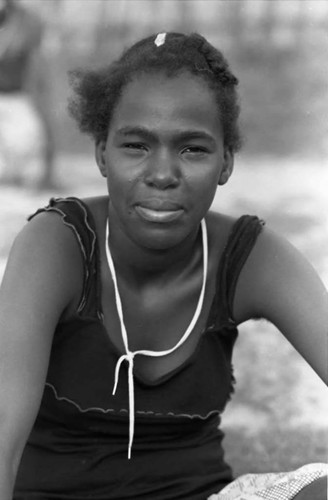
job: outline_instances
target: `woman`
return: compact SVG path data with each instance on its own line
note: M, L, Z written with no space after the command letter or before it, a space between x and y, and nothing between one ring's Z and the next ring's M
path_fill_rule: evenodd
M289 244L266 228L256 216L236 218L209 211L217 186L225 184L232 173L234 153L239 149L237 82L223 56L200 35L162 34L139 41L111 66L95 72L76 73L72 83L76 94L69 107L81 130L92 135L95 141L97 165L107 182L108 196L83 200L72 198L52 200L47 208L39 210L16 239L8 262L1 293L2 404L1 409L1 499L22 499L149 499L183 499L230 498L231 468L224 462L219 418L232 392L231 355L239 324L251 318L265 318L273 322L322 377L326 377L327 355L322 347L326 341L328 301L326 291L310 265ZM324 466L319 465L312 471L291 478L288 498L301 499L305 491L324 499ZM234 492L234 498L245 498Z

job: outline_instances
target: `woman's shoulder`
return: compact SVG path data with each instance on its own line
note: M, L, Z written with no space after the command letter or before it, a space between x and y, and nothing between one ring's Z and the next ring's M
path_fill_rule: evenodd
M77 243L81 240L75 225L71 219L67 218L65 211L54 205L49 204L45 207L39 209L34 213L28 217L28 222L21 230L16 237L14 245L25 247L31 253L38 255L39 259L45 260L48 264L51 259L61 262L63 266L81 262L81 252Z
M30 231L42 231L43 227L47 226L51 232L55 233L59 232L59 236L68 232L64 230L65 226L75 230L75 233L82 233L89 234L94 233L93 236L96 237L96 226L99 226L103 220L106 220L108 197L103 196L84 198L79 198L72 196L67 197L61 197L51 198L48 204L39 208L28 217ZM78 235L83 239L83 234ZM57 217L52 216L57 213Z
M59 257L63 266L69 266L73 264L73 269L77 266L81 267L81 263L85 257L89 261L96 244L96 240L100 238L98 233L104 225L103 223L106 219L106 208L109 199L105 196L81 199L73 197L51 199L48 205L39 209L28 217L28 222L16 237L15 246L27 248L41 259L49 262L49 259Z
M52 212L40 212L37 216L30 219L16 236L9 254L4 276L4 282L20 283L20 290L29 290L30 295L35 297L39 303L43 304L44 290L51 291L54 298L54 308L57 303L64 309L70 303L75 301L76 296L80 294L83 283L83 260L78 246L70 228L64 225L59 217ZM15 288L7 287L7 294L15 294Z
M72 266L72 271L77 267L80 275L81 266L91 261L92 255L102 234L105 223L107 211L108 197L104 196L85 198L70 197L62 198L52 198L46 206L39 209L28 218L29 221L17 238L22 240L41 254L44 259L48 260L53 253L61 256L62 265ZM42 240L52 251L42 252Z
M225 245L233 236L237 234L241 235L243 233L248 232L248 234L253 233L255 238L261 231L264 225L264 221L257 216L253 215L247 215L233 216L213 211L209 211L206 219L210 243L214 244L215 247L218 244Z
M16 237L11 253L11 260L15 267L21 270L27 266L37 272L41 279L50 284L52 288L57 287L62 294L69 298L70 305L67 310L74 311L79 303L84 285L87 267L96 263L96 257L97 241L103 236L98 234L103 225L101 221L106 220L106 209L108 201L106 196L81 199L73 197L51 199L48 205L39 209L28 218L29 222L25 225Z
M251 275L253 279L259 268L263 269L265 262L270 269L272 262L278 254L282 259L292 247L286 239L265 225L265 222L260 217L253 215L248 215L232 216L224 214L218 212L210 211L207 217L207 223L209 238L209 242L213 241L214 246L220 245L225 247L234 238L236 248L244 243L248 243L249 249L243 271L243 275Z

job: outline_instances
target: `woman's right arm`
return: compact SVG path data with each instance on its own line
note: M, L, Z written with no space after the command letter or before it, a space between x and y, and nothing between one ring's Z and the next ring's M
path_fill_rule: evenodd
M30 221L18 235L12 247L0 290L0 500L11 500L16 475L22 452L36 417L42 397L48 367L53 335L60 316L77 302L82 291L83 281L82 257L77 243L70 228L64 225L59 216L53 213L42 213Z

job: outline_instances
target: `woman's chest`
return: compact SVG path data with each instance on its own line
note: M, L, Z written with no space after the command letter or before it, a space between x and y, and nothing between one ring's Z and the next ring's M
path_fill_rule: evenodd
M132 286L128 281L118 280L116 292L111 276L106 275L106 269L103 274L102 285L102 306L104 326L111 343L115 346L118 352L148 350L156 353L163 352L162 356L150 356L142 355L135 357L135 368L145 378L152 381L156 380L182 365L194 352L207 325L207 321L215 292L215 281L208 276L204 287L201 268L199 272L183 275L174 280L156 279L148 281L141 284L136 283Z
M112 394L115 377L115 370L120 354L110 340L100 320L80 317L70 324L62 324L56 332L50 362L45 394L46 408L48 404L57 408L48 412L49 418L57 417L61 419L80 418L82 426L88 423L90 418L106 422L108 418L127 417L129 405L128 365L124 362L121 368L116 394ZM221 413L232 390L231 353L236 336L236 330L223 328L206 332L190 357L173 369L153 379L149 378L147 373L135 364L134 371L134 384L136 416L156 415L165 417L175 415L190 415L197 414L203 417L214 411ZM74 426L79 425L75 419Z

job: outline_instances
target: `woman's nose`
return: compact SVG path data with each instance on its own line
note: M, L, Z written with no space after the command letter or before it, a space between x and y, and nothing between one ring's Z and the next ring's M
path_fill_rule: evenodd
M170 187L175 187L179 182L179 171L178 160L175 156L166 151L161 151L151 156L149 160L145 174L145 182L149 185L155 187L159 189L166 189Z

